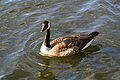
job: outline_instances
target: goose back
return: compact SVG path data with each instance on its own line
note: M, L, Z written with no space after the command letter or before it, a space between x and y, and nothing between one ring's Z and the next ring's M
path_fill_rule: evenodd
M49 43L51 44L49 45L53 45L51 49L48 54L50 56L66 56L77 53L81 50L83 49L81 48L85 48L84 47L88 42L92 40L92 37L89 35L73 35L71 36L61 37L57 38Z

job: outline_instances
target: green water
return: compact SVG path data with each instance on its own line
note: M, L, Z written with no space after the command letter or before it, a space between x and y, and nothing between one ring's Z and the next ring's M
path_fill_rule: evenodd
M0 80L120 80L120 36L119 38L120 32L120 0L0 0ZM41 28L40 23L45 20L49 20L51 23L51 39L57 38L57 37L70 35L77 34L87 34L93 31L99 31L101 35L97 36L91 46L84 51L83 51L78 54L72 56L57 58L44 57L39 54L39 50L43 40L44 34L39 32Z

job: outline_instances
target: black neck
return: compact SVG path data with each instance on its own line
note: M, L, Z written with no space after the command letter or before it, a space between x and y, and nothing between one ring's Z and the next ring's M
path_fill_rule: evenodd
M51 47L50 42L50 29L47 29L46 32L44 40L44 45L47 47Z

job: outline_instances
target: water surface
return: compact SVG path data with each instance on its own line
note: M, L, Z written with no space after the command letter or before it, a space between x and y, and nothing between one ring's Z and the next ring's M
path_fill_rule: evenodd
M0 79L3 80L120 80L120 36L119 38L120 32L120 0L0 0ZM39 50L42 43L43 37L44 39L44 34L40 33L40 23L45 20L49 20L51 23L51 39L61 36L86 33L87 34L93 31L99 31L100 35L97 37L89 48L79 54L67 57L58 58L54 58L44 57L39 54Z

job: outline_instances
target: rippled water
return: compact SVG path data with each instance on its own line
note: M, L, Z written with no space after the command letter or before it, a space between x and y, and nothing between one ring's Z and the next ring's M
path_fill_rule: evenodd
M0 76L1 80L120 80L120 36L119 38L120 32L120 0L0 0ZM79 54L67 57L57 58L42 57L39 53L39 49L41 45L44 35L40 33L39 23L45 20L49 20L52 24L51 37L53 39L60 36L75 34L89 33L93 31L99 31L101 35L99 35L88 49L84 51Z

